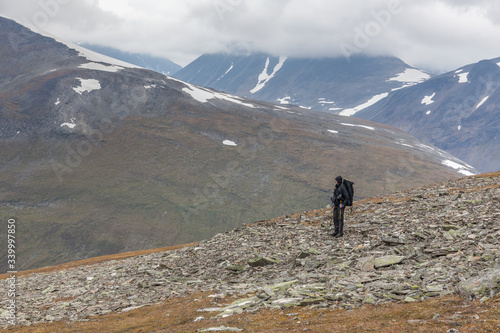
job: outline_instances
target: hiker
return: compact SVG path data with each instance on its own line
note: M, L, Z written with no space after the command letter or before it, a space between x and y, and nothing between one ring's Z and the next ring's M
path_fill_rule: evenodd
M333 205L333 211L334 233L330 236L337 237L342 237L343 235L344 213L346 202L349 198L349 194L343 182L342 176L337 176L335 179L336 182L335 189L331 198Z

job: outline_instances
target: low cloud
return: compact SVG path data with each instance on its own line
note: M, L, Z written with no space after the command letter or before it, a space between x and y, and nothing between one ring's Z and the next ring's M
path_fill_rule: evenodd
M349 2L337 0L205 0L162 1L134 0L123 1L111 0L25 0L21 2L9 2L0 4L0 13L35 25L67 40L111 46L125 51L144 53L166 57L184 66L205 52L263 52L280 55L308 57L347 56L357 53L380 55L394 55L413 65L437 72L452 70L468 63L500 56L500 46L496 41L500 40L500 6L496 0L478 0L473 2L461 0L422 0L418 1L402 0L373 0Z

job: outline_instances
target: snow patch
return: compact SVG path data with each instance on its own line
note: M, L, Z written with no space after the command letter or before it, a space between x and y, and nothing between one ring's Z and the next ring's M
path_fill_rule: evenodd
M81 81L81 86L79 87L74 87L73 90L81 95L82 95L83 92L90 92L94 90L98 90L102 88L99 81L94 79L86 79L76 78Z
M189 94L193 98L200 102L205 103L209 100L215 98L225 100L234 103L242 105L247 107L256 108L253 104L243 102L239 100L239 97L227 94L215 92L200 88L183 81L174 79L175 80L182 83L186 85L187 87L181 90Z
M468 78L469 72L465 73L463 73L458 75L459 79L458 83L469 83Z
M270 63L269 57L267 58L264 69L258 78L258 82L256 86L251 90L250 91L251 95L257 92L263 88L275 75L281 68L286 60L287 60L287 56L281 56L280 55L278 64L274 67L272 74L268 74L269 61Z
M460 124L458 127L458 131L460 131L462 127Z
M335 102L333 101L328 100L325 98L319 98L318 101L318 103L323 105L324 107L324 104L335 104Z
M441 163L456 170L460 173L464 175L469 176L475 175L475 173L471 171L469 166L466 166L450 160L445 160Z
M341 125L354 127L358 127L367 129L371 130L375 130L375 128L373 127L363 125L359 125L347 123L341 123Z
M488 100L489 96L487 96L476 106L476 110L477 109L482 105Z
M58 105L60 104L60 98L57 98L56 102L53 104Z
M107 72L117 72L125 68L120 66L115 65L107 66L104 64L100 63L90 62L91 63L82 64L78 66L78 68L94 70L102 71Z
M278 98L277 101L281 104L290 104L291 98L290 96L287 96L283 98Z
M329 130L327 131L334 134L338 134L340 132L333 130Z
M237 145L234 141L228 140L224 140L223 143L224 145L229 146L237 146Z
M429 105L435 102L435 101L431 100L435 97L436 93L434 93L434 94L430 96L426 96L422 99L421 104L424 104Z
M70 124L69 122L61 124L60 127L67 127L71 129L75 128L76 126L75 122L74 124L74 119L71 119L72 122Z
M390 94L388 93L382 93L384 94L380 94L373 97L367 102L356 107L352 109L346 109L339 113L339 115L346 116L352 116L358 112L372 105L385 98Z
M279 111L282 110L289 110L289 108L288 107L276 106L275 105L275 109Z
M153 85L147 85L143 87L148 90L148 89L155 88L158 86L155 84L151 84Z
M394 81L404 83L406 84L402 87L406 87L414 85L425 81L431 78L429 74L417 69L412 68L408 68L403 72L398 74L394 77L387 80L388 81Z
M426 113L426 115L430 115L431 114L431 110L428 110Z
M227 71L216 80L219 81L221 79L228 73L233 69L234 65L233 61L231 64L231 65L228 70L225 70Z
M224 76L232 70L234 66L234 64L232 63L228 70L225 72L223 76Z
M462 69L458 69L460 70L456 70L455 73L457 74L462 72L464 70Z
M405 142L407 141L403 139L398 139L397 141L397 145L398 144L402 146L411 147L409 148L413 148L415 147L409 144Z

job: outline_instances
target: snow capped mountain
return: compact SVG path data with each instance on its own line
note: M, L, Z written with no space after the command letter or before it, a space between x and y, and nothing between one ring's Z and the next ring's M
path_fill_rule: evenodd
M425 81L430 78L429 74L414 68L394 57L371 57L361 56L351 57L349 61L344 58L333 58L311 59L291 58L284 56L276 57L264 54L247 55L205 54L178 72L174 76L187 82L224 91L241 96L277 103L298 105L305 108L347 115L352 115L386 97L390 92Z
M392 125L449 152L484 172L500 170L500 58L484 60L432 78L416 86L406 89L392 92L388 97L356 114L358 117Z

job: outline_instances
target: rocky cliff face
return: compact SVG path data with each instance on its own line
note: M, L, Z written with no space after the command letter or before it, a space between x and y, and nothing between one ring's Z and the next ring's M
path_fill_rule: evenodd
M366 304L381 304L389 302L413 302L457 293L468 298L480 298L484 301L500 294L500 173L466 178L405 191L386 196L357 201L346 217L345 237L339 239L329 236L331 210L316 210L247 225L215 236L196 245L174 251L154 253L126 259L46 273L32 274L18 278L18 325L64 320L82 320L87 316L119 311L123 312L168 298L202 291L211 293L215 304L229 296L240 296L239 300L228 306L199 309L201 317L228 316L262 307L283 308L298 306L302 307L351 309Z

